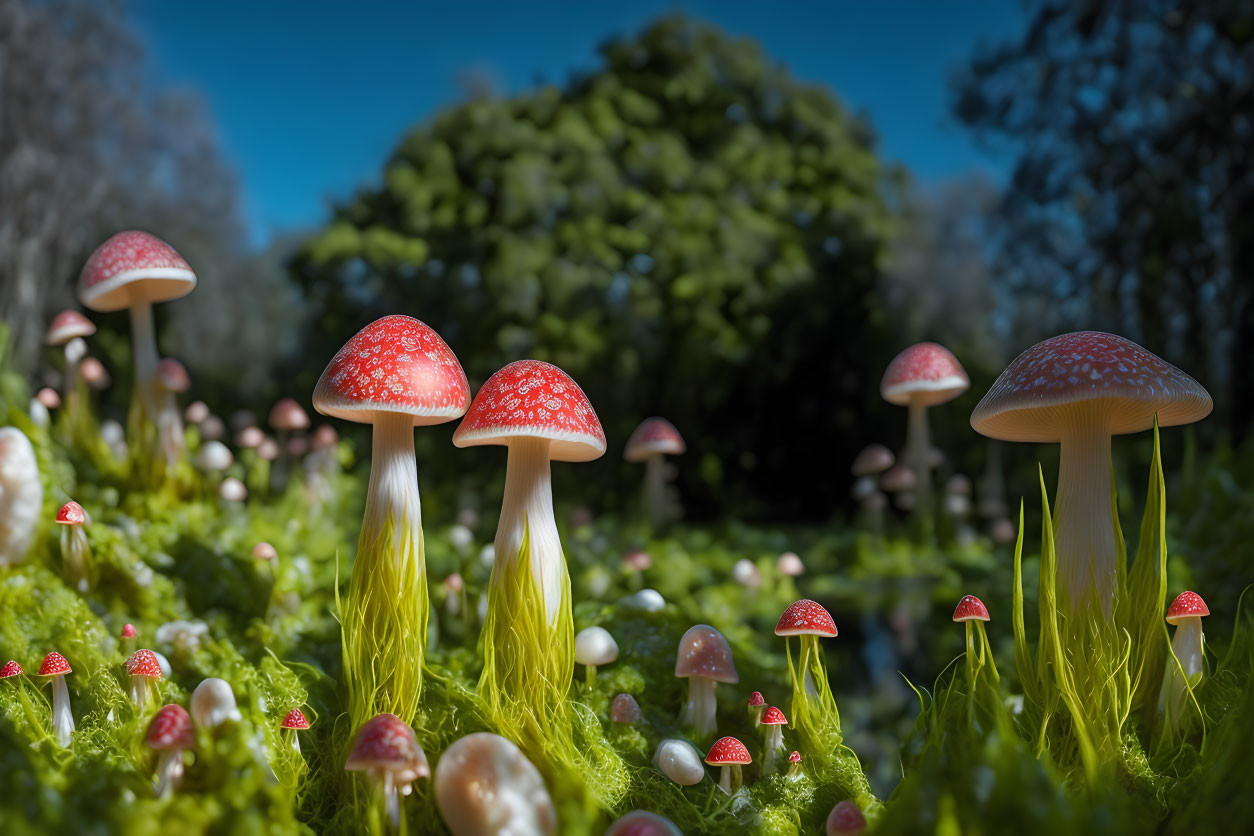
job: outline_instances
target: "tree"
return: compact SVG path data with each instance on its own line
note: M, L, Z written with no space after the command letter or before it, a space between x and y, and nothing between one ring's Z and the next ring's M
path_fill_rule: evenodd
M622 443L640 418L655 413L672 418L691 442L681 476L687 494L707 510L737 494L789 515L828 513L846 486L829 475L851 458L858 415L874 387L865 357L883 349L885 333L874 290L894 216L885 198L893 177L875 158L870 130L824 90L799 84L763 56L756 45L677 18L666 18L641 34L604 45L601 68L559 90L549 86L513 99L476 99L450 109L406 137L386 165L381 183L336 209L334 219L293 261L293 272L318 307L321 332L305 356L328 357L349 335L376 316L399 311L420 317L446 336L475 384L509 361L529 357L555 362L582 384L603 419L612 447L603 474L618 470Z
M1021 39L982 50L957 81L956 113L985 138L1011 143L1020 153L1000 214L1005 222L1000 272L1011 285L1050 298L1073 324L1119 330L1168 356L1209 383L1236 437L1246 432L1254 406L1254 208L1254 160L1251 155L1254 106L1254 5L1236 0L1191 3L1174 0L1051 0L1039 3Z

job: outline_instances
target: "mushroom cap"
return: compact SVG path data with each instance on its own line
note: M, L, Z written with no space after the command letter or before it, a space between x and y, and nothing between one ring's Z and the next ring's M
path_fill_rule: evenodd
M971 426L987 437L1011 441L1050 443L1059 442L1066 427L1064 414L1074 407L1083 406L1087 412L1099 411L1112 435L1132 433L1151 428L1156 413L1160 427L1185 424L1200 420L1211 412L1213 405L1209 392L1188 375L1137 344L1119 336L1102 332L1086 331L1055 336L1024 351L1000 375L972 413Z
M63 345L75 338L90 336L96 332L96 326L86 317L76 310L68 309L57 314L52 321L45 336L45 344L49 346L58 346Z
M369 324L350 339L334 356L323 372L313 392L313 408L321 414L361 423L373 423L378 414L405 414L411 416L415 426L439 424L455 419L465 412L470 401L469 384L457 358L438 333L419 320L404 315L389 315Z
M627 693L620 693L612 700L610 713L612 722L622 724L628 724L638 722L642 717L642 713L638 703L632 695Z
M267 542L263 541L257 543L252 550L251 555L254 559L270 561L277 557L277 551L273 545Z
M686 452L686 445L681 435L671 422L663 418L655 416L643 420L631 434L624 449L624 459L630 462L640 462L657 455L678 455Z
M945 492L951 494L966 496L970 496L972 489L972 485L970 479L963 474L957 473L949 477L945 483Z
M133 638L136 634L135 627L130 623L125 623L121 632L121 638Z
M533 437L551 441L549 455L552 460L577 462L595 460L605 452L606 440L600 421L582 389L561 369L551 364L533 360L521 360L510 364L493 374L481 388L453 436L453 443L459 447L486 445L506 445L513 438Z
M822 637L837 637L838 631L831 614L820 604L810 599L801 599L789 606L780 617L775 628L775 635L785 637L803 635L814 635Z
M884 472L893 466L896 460L894 455L888 448L881 444L873 443L864 448L855 458L851 466L851 474L858 477L875 475Z
M234 477L228 477L219 484L219 494L220 498L226 501L234 501L243 502L247 497L247 489L244 484Z
M1169 608L1165 619L1169 624L1178 625L1183 618L1210 616L1209 609L1200 595L1191 591L1184 591L1175 598Z
M189 404L184 411L184 419L190 424L199 424L209 417L211 413L207 404L200 399Z
M578 664L596 666L608 664L616 660L619 654L618 645L610 633L600 626L592 626L582 630L576 634L574 652L575 660Z
M363 725L356 736L353 748L345 764L345 769L351 771L366 770L373 771L380 770L393 772L396 784L408 784L417 778L429 776L430 772L425 753L417 741L412 728L394 714L384 713L376 716Z
M765 701L763 696L760 691L752 691L748 700L748 705L751 707L760 707L765 706Z
M434 791L441 816L454 836L492 836L496 834L513 833L543 836L557 831L557 814L541 774L513 742L494 734L483 732L466 736L454 742L439 759L434 782Z
M789 756L789 761L794 764L799 763L802 759L799 751L794 750Z
M81 505L75 501L71 500L65 504L59 509L55 520L57 524L77 526L82 525L88 520L85 512Z
M308 729L310 725L305 715L301 712L299 708L294 708L285 715L280 728L301 730Z
M254 425L250 425L237 432L235 439L237 445L244 448L257 448L265 441L266 437L264 432L258 427Z
M731 648L723 635L714 627L703 624L697 624L687 630L680 639L674 675L679 678L697 677L725 683L739 683L739 676L734 664Z
M805 567L801 558L794 552L789 551L781 554L777 560L777 568L780 573L792 577L797 577L805 573Z
M786 725L788 722L783 712L775 706L768 706L764 711L760 719L761 725Z
M234 460L233 455L228 447L219 441L215 440L207 440L201 447L197 454L196 461L199 467L208 471L223 471L230 467Z
M660 815L642 810L633 810L615 820L605 832L604 836L683 836L682 831L670 820Z
M123 231L109 238L92 253L80 274L77 293L82 304L91 309L103 312L125 309L142 302L154 303L179 298L190 292L196 286L196 277L187 262L167 243L148 233L140 231Z
M922 342L905 349L894 358L887 368L881 382L881 395L887 401L896 405L915 405L932 406L947 402L970 387L970 382L965 370L949 350L933 342Z
M752 759L748 750L742 742L735 737L725 736L716 741L710 749L705 759L706 763L713 766L743 765L751 763Z
M163 675L158 658L152 650L144 649L138 649L125 661L127 674L131 676L140 676L152 679L160 679Z
M621 560L622 567L627 571L634 572L641 572L650 568L652 564L651 556L646 552L641 550L634 550L624 554Z
M957 622L963 622L977 620L986 622L991 621L986 607L980 599L973 595L964 595L958 603L954 611L952 621Z
M41 404L49 410L58 408L61 404L61 399L60 395L56 390L49 387L43 387L37 393L35 399Z
M878 481L873 476L863 476L856 478L850 492L852 497L859 502L864 502L879 491Z
M167 391L175 393L186 392L190 387L190 378L186 369L180 362L173 358L166 357L161 359L157 365L156 374L157 382Z
M0 669L0 678L8 678L20 675L24 672L19 663L14 660L9 660Z
M81 361L78 367L78 375L94 390L102 390L110 386L111 378L107 370L99 359L93 356L88 356Z
M37 675L43 677L56 676L61 676L72 672L70 665L64 656L59 653L54 651L47 654L42 661Z
M159 709L151 722L145 741L149 747L158 750L184 750L194 747L195 739L191 718L182 706L175 704L166 704Z
M241 718L236 702L233 690L228 682L218 677L208 677L196 686L190 698L190 711L195 723L203 728L211 728L221 725L229 720L238 722Z
M881 489L891 493L898 493L913 490L917 483L917 478L913 469L907 465L902 463L894 466L882 475L879 482Z
M298 402L290 397L284 397L275 403L269 412L268 419L270 425L273 429L283 431L307 429L311 423L308 415Z
M827 836L852 836L852 834L861 834L866 828L866 818L856 803L850 800L845 800L836 804L830 813L825 825Z
M701 754L688 740L680 738L669 738L660 742L653 757L653 763L667 778L682 786L691 786L701 782L706 777Z

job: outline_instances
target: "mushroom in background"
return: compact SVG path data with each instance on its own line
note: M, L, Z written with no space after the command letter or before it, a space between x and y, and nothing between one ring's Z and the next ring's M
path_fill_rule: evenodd
M634 810L615 820L605 832L604 836L683 836L682 831L670 820L657 814L642 810Z
M52 733L63 748L69 747L75 727L75 723L70 705L68 689L64 677L73 671L64 656L54 651L45 656L38 671L38 676L50 680L52 685L53 700L50 724Z
M162 798L177 788L184 774L183 752L195 746L195 736L191 720L185 709L175 704L166 704L159 709L151 722L145 741L148 746L160 753L156 771L157 775L155 791L158 798Z
M857 836L865 831L867 822L860 808L852 800L845 800L835 804L826 821L826 836Z
M583 629L575 636L574 655L576 663L584 665L586 669L586 686L589 691L593 691L595 684L596 668L613 662L618 658L619 648L612 635L602 627L593 626Z
M508 833L523 836L546 836L557 832L557 813L540 772L514 743L495 734L480 732L463 737L452 744L442 755L437 765L434 788L438 808L445 823L454 836L495 836Z
M795 578L799 577L805 573L805 567L801 558L794 552L789 551L781 554L777 560L777 569L779 573L785 576Z
M386 713L376 716L364 724L357 733L352 750L344 766L347 771L364 771L373 785L384 797L386 811L393 830L400 827L400 798L412 793L412 781L430 776L427 759L411 728L394 714Z
M184 410L183 416L187 423L197 427L210 417L211 413L207 404L204 401L198 400L189 404Z
M222 500L229 503L241 503L245 501L248 495L248 491L244 484L234 477L228 477L219 484L219 495Z
M787 720L783 712L775 706L768 706L760 717L760 724L768 729L764 745L764 762L762 774L767 775L771 774L775 771L777 760L784 747L782 732Z
M764 698L760 691L754 691L749 696L748 703L749 713L753 716L755 728L760 727L761 723L761 718L766 706Z
M987 520L995 520L1006 516L1008 509L1005 497L1006 489L1002 471L1002 445L998 442L990 439L987 443L987 449L985 469L976 482L976 514Z
M111 378L107 370L99 359L93 356L87 356L79 363L78 372L80 377L92 391L98 392L106 390L111 384Z
M686 451L686 445L682 437L673 424L661 417L650 417L641 422L630 436L624 450L624 460L635 463L644 462L646 466L644 486L644 502L647 518L657 527L680 517L680 511L677 499L669 496L667 465L664 457L679 455Z
M895 465L896 461L892 452L883 445L875 443L864 448L855 459L851 467L851 472L855 479L851 494L858 503L864 526L872 532L878 533L883 531L883 512L886 506L883 495L878 491L878 479Z
M196 463L199 468L210 473L220 473L228 469L234 462L234 456L226 445L217 440L208 440L201 444L196 457Z
M60 539L63 567L67 582L81 592L85 592L91 587L91 549L83 529L87 521L87 516L83 508L76 502L72 500L62 506L58 511L55 522L62 527Z
M186 392L190 389L190 377L181 363L173 358L162 358L157 365L155 393L158 401L157 423L159 442L167 465L173 468L186 452L186 445L180 411L175 396Z
M970 545L976 537L967 521L971 513L971 484L969 479L961 474L954 474L945 482L943 508L945 515L953 521L955 540L960 545Z
M79 407L75 387L79 378L79 365L87 353L87 345L83 338L90 336L96 332L96 326L86 317L76 310L64 310L54 317L45 336L45 345L53 347L63 347L65 366L63 378L63 390L68 412L73 415Z
M52 387L44 387L37 392L35 398L45 409L51 411L59 408L62 402L59 394Z
M613 698L610 711L611 722L619 724L632 724L638 722L642 719L642 713L637 701L630 693L620 693Z
M787 773L787 777L794 780L798 778L802 775L801 764L802 758L798 750L794 750L788 757L790 765Z
M734 664L731 648L721 633L710 625L698 624L688 629L680 640L675 669L675 677L688 679L689 686L688 697L680 717L681 725L690 726L698 738L707 738L715 733L717 708L716 687L718 683L734 684L739 682L739 676Z
M298 439L293 434L308 429L311 424L309 416L295 399L285 396L273 405L268 416L268 422L277 435L278 446L283 452L278 465L272 473L271 490L282 490L292 469L292 461L303 455L302 446L292 444Z

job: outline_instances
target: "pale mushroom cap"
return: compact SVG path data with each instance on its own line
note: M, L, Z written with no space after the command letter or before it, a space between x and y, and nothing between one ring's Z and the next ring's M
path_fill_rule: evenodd
M312 398L313 408L321 414L361 423L373 423L377 414L405 414L411 416L415 426L438 424L455 419L465 413L470 401L469 386L461 366L453 352L439 335L423 322L408 316L393 315L381 318L359 331L336 353L320 377Z
M634 810L615 820L605 832L604 836L683 836L682 831L670 820L657 814L642 810Z
M633 609L642 610L648 612L658 612L664 609L666 605L665 599L657 590L650 588L645 588L628 596L623 597L619 602L623 606Z
M184 411L184 419L191 424L199 424L211 415L208 405L203 402L198 400L193 402L186 407Z
M198 466L207 471L223 471L230 467L234 460L232 452L224 444L215 440L209 440L202 444L196 459Z
M96 332L96 327L89 319L79 312L74 310L64 310L55 316L45 336L45 344L51 346L58 346L66 344L72 339L90 336Z
M226 501L232 501L241 502L245 500L248 494L247 489L244 484L234 477L226 477L219 486L219 494L220 498Z
M881 383L881 395L886 401L898 405L915 405L932 406L947 402L969 388L970 382L962 366L949 350L935 343L925 342L909 347L896 356L887 368Z
M307 429L310 425L310 420L307 414L297 401L289 397L285 397L276 402L269 413L268 419L270 426L276 430L285 431Z
M635 723L642 719L642 713L637 701L631 694L625 693L617 694L611 704L610 716L612 722L623 724Z
M687 739L671 738L662 741L658 746L653 759L655 766L669 779L682 786L691 786L701 782L705 776L705 770L701 754Z
M1214 405L1208 392L1190 376L1140 346L1118 335L1090 331L1065 334L1043 341L1023 352L1005 369L971 414L971 427L987 437L1011 441L1046 443L1058 442L1072 420L1070 413L1081 406L1089 415L1099 415L1111 435L1132 433L1151 428L1156 413L1160 427L1196 422L1210 413Z
M904 464L898 464L889 470L880 477L880 486L883 490L893 493L912 490L916 486L917 478L912 468Z
M851 468L852 475L859 477L876 475L885 471L892 467L895 462L895 456L888 448L880 444L871 444L862 450L853 461Z
M495 836L499 834L525 834L529 836L541 836L557 832L557 814L541 774L513 742L494 734L483 732L469 735L454 742L443 754L438 762L434 783L434 790L441 816L454 836Z
M678 455L685 452L686 445L681 435L670 421L657 416L645 419L631 434L624 449L624 458L630 462L640 462L656 455Z
M409 784L417 778L430 775L427 759L411 728L394 714L385 713L376 716L364 724L358 732L352 750L343 767L349 771L391 772L397 785Z
M792 577L797 577L805 573L805 567L803 561L795 552L785 552L778 557L777 564L777 568L780 573Z
M964 496L970 496L972 488L970 479L962 474L954 474L946 480L945 489L947 493Z
M679 644L674 676L681 678L698 677L725 683L739 683L739 676L735 667L731 649L724 636L714 627L703 624L697 624L687 630L682 637Z
M600 626L592 626L579 631L575 637L575 662L582 665L598 666L611 663L617 659L619 654L618 645L610 633Z
M186 295L195 287L196 277L187 262L167 243L146 232L126 231L114 235L98 247L89 258L80 275L77 295L84 306L102 312L124 309L138 303L167 301Z
M232 687L223 679L211 677L203 680L193 691L190 701L190 712L196 724L205 728L213 728L229 720L240 720L241 715L238 709Z
M176 393L186 392L190 387L190 378L184 366L178 361L172 358L162 358L158 364L156 373L158 381L165 390Z
M258 448L265 440L265 433L258 427L254 425L250 425L240 430L236 435L235 441L238 446L245 448Z
M252 548L251 556L255 559L268 561L273 560L277 557L277 550L270 542L260 541Z
M549 455L552 460L577 462L595 460L606 451L606 439L599 420L583 390L561 369L551 364L533 360L520 360L505 366L490 377L481 388L453 436L453 443L459 447L486 445L507 445L511 439L523 437L541 438L550 441Z

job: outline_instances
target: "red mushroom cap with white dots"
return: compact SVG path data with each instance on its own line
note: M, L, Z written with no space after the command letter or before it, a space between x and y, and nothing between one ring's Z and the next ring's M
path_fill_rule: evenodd
M19 663L14 660L9 660L0 669L0 678L8 678L20 675L24 672Z
M375 321L358 332L337 352L321 375L313 395L313 406L319 413L361 423L372 423L377 413L409 414L416 426L444 423L463 415L470 401L469 386L463 370L454 353L437 333L423 322L408 316L390 315Z
M1191 591L1184 591L1174 599L1167 612L1166 620L1169 624L1176 625L1183 619L1193 617L1205 617L1210 615L1208 607L1200 595Z
M411 727L394 714L387 713L376 716L364 724L358 733L352 750L345 764L345 770L386 770L394 773L396 782L404 784L430 774L427 760L424 752L418 743Z
M302 730L307 729L311 726L304 714L299 709L295 708L287 713L282 722L281 727L285 729L291 729Z
M661 417L651 417L644 420L631 434L624 450L624 459L630 462L640 462L656 455L679 455L686 451L686 445L681 435L671 422Z
M776 625L775 634L783 637L803 635L813 635L830 638L838 635L838 630L829 612L821 605L811 599L801 599L789 606L781 616Z
M78 285L78 296L83 305L94 310L104 312L124 309L138 303L167 301L186 295L195 287L196 277L187 262L167 243L148 233L140 231L125 231L112 236L93 252L81 272Z
M71 500L63 505L58 511L56 518L56 523L64 525L70 525L74 526L83 525L86 521L87 517L85 512L81 505L75 501Z
M801 759L802 759L799 751L794 750L789 756L789 762L795 764L800 763Z
M163 675L158 658L154 652L148 649L138 649L127 659L126 666L128 675L135 676L140 676L152 679L160 679Z
M760 707L765 705L765 701L763 695L758 691L753 691L750 696L748 701L749 707Z
M751 763L752 759L748 750L742 742L735 737L725 736L716 741L710 749L705 759L706 763L713 766L743 765Z
M952 621L957 622L963 622L977 620L986 622L990 620L989 614L986 607L978 597L971 595L964 595L958 603L954 611Z
M924 406L932 406L947 402L969 388L970 383L967 374L955 356L947 349L935 343L923 342L906 348L891 361L881 381L881 395L886 401L898 405L914 404Z
M762 725L786 725L788 722L782 710L774 706L768 706L763 713L760 720Z
M75 310L64 310L54 317L45 336L45 344L51 346L59 346L67 343L74 338L90 336L96 332L96 327L87 317Z
M542 438L551 441L549 455L552 460L577 462L595 460L605 452L606 440L600 421L583 391L566 373L552 364L533 360L523 360L511 363L492 375L479 391L453 437L455 446L506 445L511 438L528 437Z
M64 656L59 653L54 651L46 655L42 661L38 674L40 677L59 676L71 673L72 669Z
M136 635L136 631L132 623L125 623L121 632L121 638L132 638Z
M1044 341L1024 351L1002 373L971 414L971 426L987 437L1011 441L1049 443L1058 442L1067 425L1060 415L1075 406L1100 415L1112 435L1138 432L1151 427L1156 413L1160 427L1196 422L1211 412L1213 405L1210 395L1196 380L1137 344L1114 334L1088 331L1061 335Z
M177 704L166 704L159 709L151 722L146 738L147 745L156 750L183 750L192 748L195 743L194 731L191 719L186 710Z

